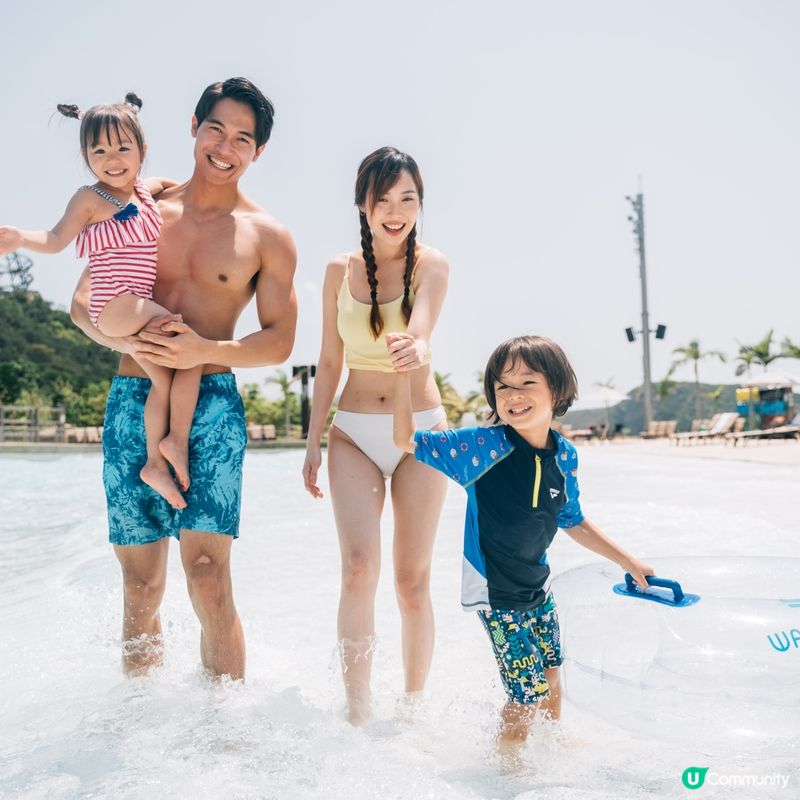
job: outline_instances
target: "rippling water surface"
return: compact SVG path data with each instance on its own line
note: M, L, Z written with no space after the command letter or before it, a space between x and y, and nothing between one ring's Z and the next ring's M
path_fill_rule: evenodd
M566 702L560 735L541 729L531 740L522 774L507 775L489 758L497 711L503 700L491 652L479 623L459 607L460 554L464 496L457 485L448 494L434 556L433 585L438 638L426 701L412 714L403 708L398 613L392 592L390 516L385 517L384 570L377 602L378 643L374 671L376 719L358 731L345 724L335 648L335 619L338 590L338 551L329 501L314 502L301 490L302 451L249 453L246 460L242 534L233 552L235 596L248 640L248 679L245 685L209 685L198 668L199 629L187 597L176 545L172 546L168 588L161 614L168 648L165 666L148 678L123 679L119 666L121 591L117 564L107 542L99 454L0 456L0 616L3 633L0 667L0 796L10 798L326 798L558 798L686 797L680 776L687 766L708 766L719 774L790 774L789 789L705 786L705 797L800 797L799 760L712 758L685 746L665 742L657 730L628 732ZM680 458L638 456L609 446L581 449L584 510L610 534L639 556L738 555L798 555L797 468ZM595 559L560 533L550 553L555 574ZM637 631L613 631L613 620L597 620L616 636L629 635L633 647Z

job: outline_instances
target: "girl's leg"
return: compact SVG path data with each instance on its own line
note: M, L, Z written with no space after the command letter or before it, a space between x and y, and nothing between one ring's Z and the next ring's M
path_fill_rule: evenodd
M405 691L409 693L421 692L424 688L431 662L434 642L434 619L430 593L430 570L434 540L447 486L447 477L426 467L411 456L404 458L392 477L391 490L395 524L393 547L393 555L396 593L402 620L402 638Z
M122 337L134 335L144 328L155 317L171 315L171 312L152 300L147 300L131 294L124 294L109 300L100 313L97 323L97 327L103 334L113 337Z
M159 451L173 467L178 484L184 492L188 490L190 483L188 455L188 441L199 392L200 381L204 367L200 365L191 369L175 370L170 391L169 434L159 442Z
M144 406L144 418L147 452L147 461L140 473L141 479L168 501L173 508L186 508L186 503L171 476L167 462L159 451L159 444L166 434L169 426L170 400L170 390L173 370L153 364L145 359L136 360L151 381L151 388ZM153 317L169 315L169 311L153 301L143 299L131 294L125 294L110 300L100 313L97 324L101 332L109 336L120 337L133 335L143 328Z
M385 481L380 471L369 458L335 427L330 427L328 453L329 480L342 560L341 591L338 616L338 630L349 721L355 725L365 722L370 716L371 697L369 688L374 638L374 600L380 568L380 518L385 496Z
M170 473L169 466L159 449L159 444L167 433L169 420L170 398L173 370L153 364L145 359L136 360L151 380L151 387L144 405L144 419L147 454L147 461L140 473L140 479L164 497L173 508L181 509L186 507L186 503Z

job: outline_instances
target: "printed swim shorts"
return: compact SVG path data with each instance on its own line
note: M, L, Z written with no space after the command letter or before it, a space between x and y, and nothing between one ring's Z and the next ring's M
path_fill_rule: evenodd
M560 666L562 662L560 642L560 632L557 610L553 594L549 593L542 605L527 611L503 610L477 611L478 615L490 638L506 693L511 702L522 704L536 703L549 696L549 687L544 670Z
M103 437L104 462L103 477L107 500L110 543L117 545L137 545L151 543L168 536L179 538L181 529L212 532L238 537L243 457L247 438L243 405L232 373L203 375L189 440L189 471L191 484L185 495L187 508L175 510L156 492L140 480L139 473L146 461L146 450L143 411L150 384L148 379L118 375L113 379L106 407Z

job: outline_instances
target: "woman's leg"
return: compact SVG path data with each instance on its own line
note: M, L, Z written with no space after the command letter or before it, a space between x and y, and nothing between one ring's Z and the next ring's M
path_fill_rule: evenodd
M169 398L169 434L158 443L159 451L173 467L179 486L184 492L188 490L190 483L188 456L188 441L199 392L199 388L203 370L203 365L190 369L176 370L172 380Z
M395 525L393 547L393 554L396 592L402 620L403 661L405 678L405 689L407 693L421 692L424 688L431 662L434 642L434 620L430 592L430 570L434 540L447 486L446 476L416 461L413 456L406 456L392 476L391 489Z
M380 518L385 496L385 480L379 469L350 439L335 427L330 428L328 447L328 464L331 495L338 533L342 560L341 591L338 616L338 630L349 721L356 726L367 720L370 714L371 697L369 688L374 637L374 600L380 568Z
M159 444L166 434L169 426L170 396L173 370L153 364L145 359L136 360L151 381L151 386L144 408L144 420L146 437L147 461L140 473L141 479L168 501L173 508L186 508L186 503L170 473L168 464L159 449ZM154 302L128 293L110 300L102 310L96 326L107 336L122 337L136 334L154 317L167 315L171 312Z

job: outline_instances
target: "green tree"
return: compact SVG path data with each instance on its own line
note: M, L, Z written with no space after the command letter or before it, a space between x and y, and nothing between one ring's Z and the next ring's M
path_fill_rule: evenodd
M279 403L283 411L284 419L284 435L288 438L291 434L292 412L297 404L297 400L296 396L292 390L292 385L295 379L282 370L276 370L275 374L265 379L265 384L274 384L280 387L282 397Z
M693 365L695 391L695 419L701 419L701 399L699 369L699 361L710 357L717 358L723 363L727 360L725 354L719 351L710 350L708 351L702 351L699 339L693 339L686 346L675 348L672 354L679 356L672 364L671 370L688 363Z
M753 345L744 345L740 343L740 349L737 360L742 362L736 370L736 375L742 375L746 370L749 376L749 369L752 364L758 364L764 367L765 372L771 362L785 356L785 351L773 351L774 337L772 328L760 341Z
M800 345L793 343L787 336L782 343L782 357L793 359L800 359Z

